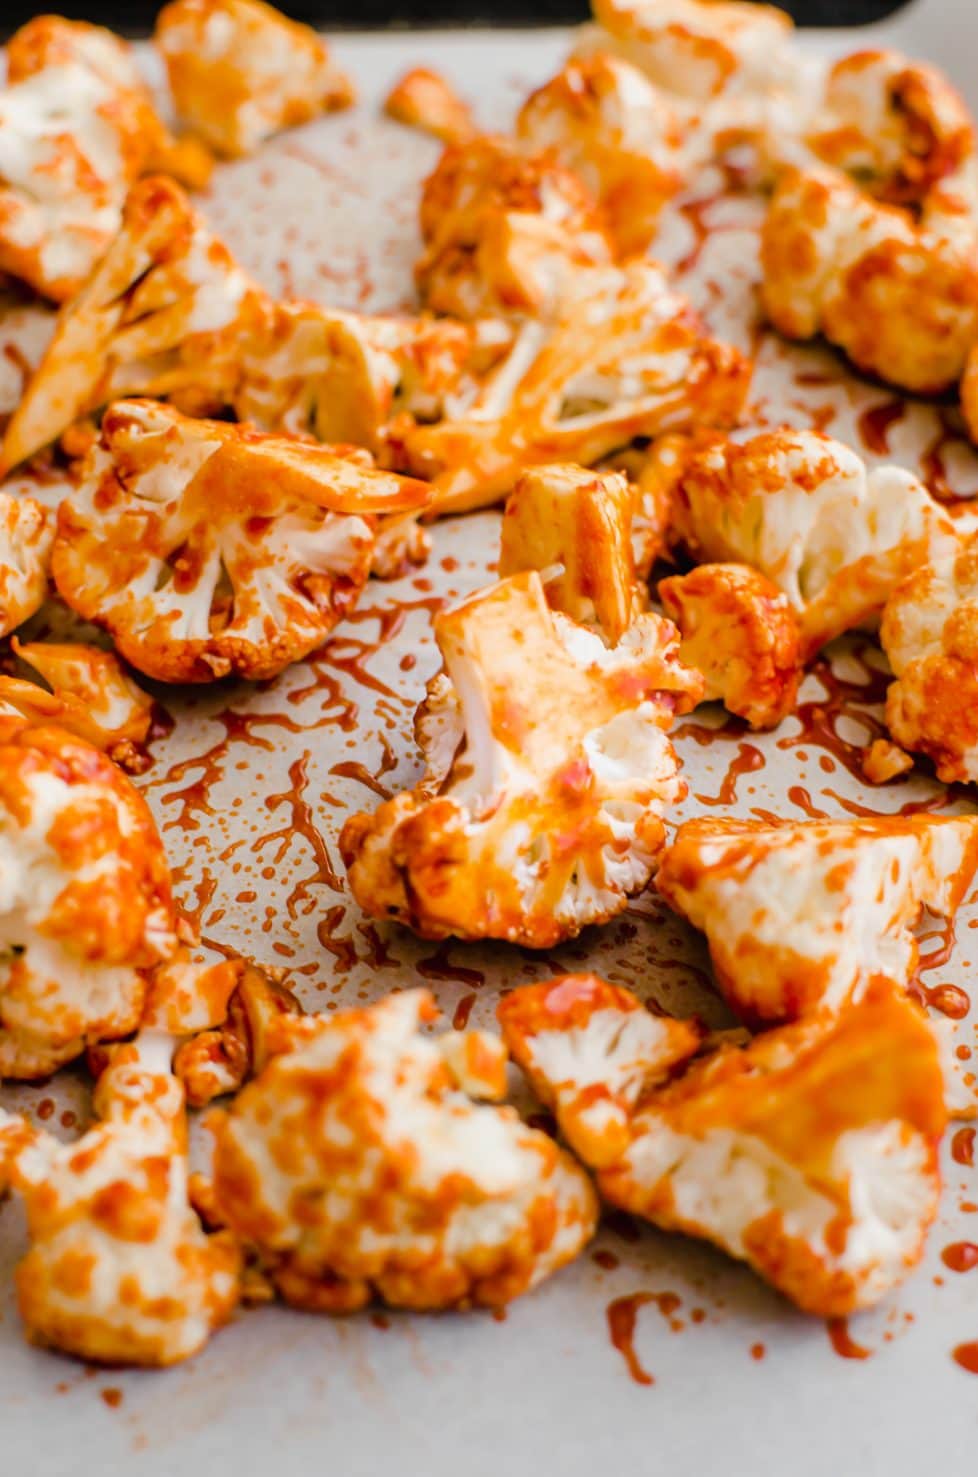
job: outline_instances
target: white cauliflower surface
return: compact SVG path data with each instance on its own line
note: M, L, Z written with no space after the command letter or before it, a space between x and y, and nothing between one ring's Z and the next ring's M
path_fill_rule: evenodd
M376 1296L395 1306L425 1309L504 1304L532 1287L577 1255L594 1230L597 1205L588 1177L549 1137L524 1125L513 1109L475 1104L469 1095L497 1095L500 1059L494 1038L422 1035L419 1027L437 1013L426 991L398 993L368 1009L345 1011L331 1018L282 1019L279 1051L225 1113L214 1112L213 1199L218 1214L255 1253L284 1300L311 1311L348 1312Z
M756 1023L796 1019L819 1009L839 1009L863 992L878 974L907 985L919 954L912 930L924 908L951 918L967 892L978 866L978 820L899 816L881 819L779 823L702 818L683 824L664 856L655 882L660 895L706 934L718 982L739 1016Z
M350 817L340 842L355 897L372 916L401 920L423 936L497 937L545 948L621 911L648 880L664 838L663 811L685 792L666 729L697 700L702 683L675 659L676 633L671 624L652 614L638 617L616 647L548 608L539 574L532 571L503 581L436 617L435 630L451 685L437 681L421 711L418 734L432 755L430 775L371 814Z
M56 588L72 609L108 628L120 652L143 672L166 681L212 681L233 671L254 678L269 677L321 644L340 616L352 607L370 573L378 515L411 511L429 501L427 487L365 465L362 458L217 422L190 419L151 400L114 403L103 419L101 436L84 463L79 491L61 506L53 559Z
M595 1169L603 1198L662 1227L706 1238L750 1264L804 1310L838 1317L875 1303L899 1282L921 1257L940 1189L936 1147L947 1120L939 1043L919 1008L881 979L848 1011L766 1032L744 1047L726 1044L690 1062L683 1073L664 1083L663 1077L697 1042L676 1040L677 1023L643 1022L639 1003L617 988L592 979L579 991L567 980L515 990L499 1008L506 1043L534 1083L543 1085L572 1148Z

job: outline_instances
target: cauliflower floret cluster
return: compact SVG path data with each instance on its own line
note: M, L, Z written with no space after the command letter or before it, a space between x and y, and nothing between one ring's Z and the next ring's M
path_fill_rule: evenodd
M119 233L76 297L62 309L53 338L7 428L2 447L2 466L8 469L56 439L78 420L126 394L169 397L193 413L221 409L229 403L239 375L238 342L261 313L265 299L195 212L180 187L162 176L140 180L127 197Z
M321 113L351 106L355 99L353 83L335 64L325 43L307 26L295 22L260 0L173 0L159 14L153 40L164 57L177 116L217 152L230 158L252 154L265 139L280 131L306 122Z
M90 1361L153 1366L171 1365L196 1353L232 1314L240 1293L240 1252L229 1234L206 1235L188 1201L187 1130L182 1089L169 1070L170 1037L145 1032L134 1045L118 1049L95 1089L95 1107L101 1121L74 1143L62 1144L43 1131L5 1121L0 1128L14 1143L8 1150L10 1182L25 1204L31 1248L16 1270L18 1303L29 1339Z
M595 628L610 645L615 645L648 602L636 580L630 538L633 493L625 475L615 472L592 472L573 464L553 464L529 471L519 479L507 500L501 534L499 573L502 578L531 569L540 571L550 606L577 623Z
M705 676L705 701L721 700L729 711L745 719L755 729L775 728L792 709L804 670L798 617L786 597L765 575L743 564L702 564L688 574L665 579L658 584L658 595L667 616L674 622L682 635L680 658Z
M103 418L101 436L87 457L79 490L61 506L52 564L57 590L75 611L109 630L120 652L138 669L164 681L207 682L234 672L255 679L270 677L320 645L340 617L354 604L370 573L378 515L409 511L426 503L429 489L320 446L269 436L227 423L188 419L172 408L150 401L120 401Z
M375 814L350 817L339 843L354 895L367 913L404 922L424 937L503 938L541 949L619 913L647 883L664 837L662 811L685 791L666 731L675 713L689 710L701 693L701 681L676 660L676 631L652 613L636 619L616 647L548 609L540 576L535 572L512 577L435 617L435 633L456 697L443 679L436 679L417 732L429 749L430 771L416 789L386 802Z
M344 1312L363 1306L375 1295L396 1306L426 1309L502 1304L527 1291L576 1256L594 1231L597 1204L586 1174L545 1135L523 1124L512 1108L473 1104L471 1096L498 1096L505 1056L497 1039L475 1032L428 1036L418 1029L437 1015L427 991L413 990L391 996L370 1008L280 1024L280 1050L224 1113L214 1112L213 1204L231 1229L255 1251L281 1296L295 1306L322 1312Z
M551 151L564 166L577 174L599 204L618 255L625 257L645 252L655 235L661 210L683 184L682 129L675 110L639 69L613 55L600 52L570 59L552 80L531 95L521 109L516 122L516 134L529 148Z
M399 79L384 101L384 110L387 115L404 124L434 135L446 144L465 143L477 131L469 108L440 73L428 68L419 67L412 69Z
M54 518L45 506L31 497L0 491L0 636L5 636L24 622L40 608L48 594L51 554L55 533Z
M604 1199L661 1227L705 1238L744 1261L807 1312L840 1317L879 1301L920 1259L939 1198L938 1144L947 1122L940 1048L920 1008L881 979L846 1011L766 1032L743 1047L725 1043L675 1076L675 1046L658 1022L636 1028L636 1001L624 1005L618 988L589 986L585 1003L566 981L517 989L499 1007L504 1036L515 1058L544 1089L570 1145L596 1172ZM672 1080L656 1082L672 1064Z
M63 645L49 642L21 643L14 637L11 646L19 661L34 671L46 687L20 677L0 676L0 712L16 714L36 723L53 724L99 748L127 769L136 762L136 747L145 741L152 725L153 700L132 682L113 653L80 644Z
M887 694L886 720L893 737L901 746L932 758L941 781L978 782L978 538L971 537L958 551L917 569L894 591L886 606L881 626L881 640L896 679Z
M414 270L418 290L427 309L466 320L487 316L546 315L559 303L566 279L578 268L612 261L612 247L594 200L578 176L560 165L550 152L530 154L505 137L481 135L447 149L422 190L420 225L425 249Z
M175 924L169 873L159 836L145 803L121 771L95 748L55 727L35 727L17 718L0 717L0 985L0 1076L40 1079L79 1055L89 1043L124 1036L139 1023L147 989L147 971L173 951Z
M655 886L669 904L706 934L717 979L727 1001L748 1022L790 1021L820 1009L838 1010L860 995L878 974L906 986L919 956L912 930L924 908L952 919L978 867L978 820L971 818L895 817L861 820L769 823L761 821L701 818L683 824L662 859Z
M547 321L524 320L507 355L485 376L475 397L448 407L443 421L411 430L404 436L404 470L433 479L438 512L461 511L490 504L507 493L524 467L561 460L589 465L640 437L653 437L698 426L729 427L737 422L747 393L752 365L735 348L710 338L685 298L674 290L664 270L654 262L636 260L624 266L578 268L566 278L559 306Z
M745 562L770 579L785 595L801 621L803 659L840 633L877 617L895 585L922 562L959 545L953 521L914 475L894 465L870 469L854 451L819 432L782 429L737 443L719 437L703 438L662 473L668 479L673 536L696 560Z

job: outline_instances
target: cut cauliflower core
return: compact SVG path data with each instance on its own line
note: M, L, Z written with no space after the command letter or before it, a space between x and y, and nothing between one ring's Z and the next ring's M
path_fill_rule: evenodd
M97 411L112 400L129 394L168 397L194 412L225 407L238 380L238 342L259 315L265 298L233 261L226 248L210 232L177 185L163 177L139 181L126 199L121 230L76 297L63 308L52 340L8 426L2 446L3 466L10 468L53 441L80 418Z
M187 419L171 408L149 401L120 401L103 418L101 437L87 458L79 491L62 505L52 564L59 593L78 613L107 627L124 657L143 672L166 681L211 681L233 671L251 678L268 678L320 645L342 614L353 605L369 575L379 514L409 511L426 503L429 489L321 447L269 436L224 423Z
M54 517L42 504L29 497L0 491L0 636L8 635L41 607L48 593L50 562L55 533Z
M746 565L732 564L703 564L688 574L661 580L657 591L664 610L682 632L681 660L702 673L706 683L705 700L718 700L756 729L774 728L792 710L803 673L799 621L786 596L762 574Z
M903 747L925 754L934 761L939 778L946 782L978 782L978 537L971 537L960 549L916 570L893 592L885 608L880 635L896 679L887 694L886 719L893 737Z
M840 1317L879 1301L920 1260L939 1197L938 1143L947 1121L939 1043L918 1007L882 979L845 1011L768 1031L743 1048L725 1044L664 1085L655 1084L675 1062L679 1038L669 1039L670 1022L638 1023L637 1002L623 1003L620 989L590 982L586 1005L566 981L517 990L499 1007L504 1036L514 1056L554 1105L561 1129L585 1163L594 1164L603 1198L664 1228L706 1238L749 1265L807 1312ZM611 1100L614 1132L603 1137L597 1108Z
M860 457L846 446L818 432L783 429L753 437L741 445L716 436L692 444L689 455L675 457L669 470L672 536L698 560L743 561L774 582L800 617L803 660L840 633L878 616L889 594L906 574L924 560L959 544L953 521L913 475L896 466L868 469Z
M792 1020L820 1008L839 1009L861 994L877 974L906 985L918 958L912 930L923 908L953 918L978 867L978 819L917 816L864 820L770 824L754 821L698 819L682 825L664 855L655 883L665 900L706 935L721 990L738 1014L752 1022Z
M144 1032L135 1044L119 1049L96 1085L95 1106L101 1121L74 1143L64 1144L27 1124L0 1123L0 1136L13 1140L7 1168L13 1188L25 1200L31 1248L15 1272L19 1306L29 1339L85 1359L123 1365L167 1366L194 1355L230 1316L240 1296L240 1253L229 1235L206 1236L188 1201L187 1129L182 1088L169 1071L171 1037Z
M277 132L307 122L318 114L348 107L356 100L352 82L335 64L324 41L309 27L295 22L261 0L173 0L159 14L153 40L164 57L177 116L221 155L236 157L254 153L263 141Z
M648 601L635 578L630 539L633 494L626 477L619 473L591 472L573 464L553 464L527 472L519 479L507 501L502 527L499 573L502 578L531 568L541 572L550 606L580 624L594 627L610 645L615 645Z
M138 1024L147 990L146 972L173 950L175 925L169 874L159 837L145 803L122 773L98 750L54 727L34 727L21 720L0 716L0 1077L40 1078L79 1055L89 1043L124 1036Z
M597 1207L588 1178L547 1136L524 1125L511 1108L474 1105L466 1091L498 1091L502 1060L499 1042L478 1032L431 1037L418 1029L437 1015L427 991L414 990L392 996L368 1009L297 1021L282 1018L279 1052L225 1113L214 1112L213 1198L217 1211L236 1235L253 1247L281 1295L295 1306L322 1312L346 1312L378 1296L393 1305L421 1310L505 1303L533 1287L576 1256L593 1233Z
M542 949L615 915L647 883L663 840L662 811L685 791L666 731L675 713L689 710L701 692L699 680L676 661L674 627L653 614L637 618L616 648L548 608L539 575L534 572L506 580L435 617L435 632L456 697L445 679L435 679L419 717L418 734L428 751L429 773L416 789L346 823L339 841L355 898L373 916L398 919L425 937L496 937Z
M590 465L639 437L653 437L698 426L728 427L736 423L747 392L751 365L734 348L710 339L686 300L673 290L663 269L657 263L636 260L625 266L578 268L566 277L559 305L547 321L524 320L510 351L484 379L474 398L447 403L445 418L435 425L415 427L404 436L404 470L433 479L438 512L460 511L490 504L509 492L523 467L561 460Z

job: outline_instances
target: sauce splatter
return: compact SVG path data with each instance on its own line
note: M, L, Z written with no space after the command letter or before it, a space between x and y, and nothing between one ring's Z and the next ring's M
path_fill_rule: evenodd
M951 1157L957 1163L971 1168L974 1164L974 1144L977 1130L973 1127L962 1127L954 1132L951 1142Z
M969 1342L958 1345L952 1352L952 1356L957 1364L971 1374L978 1374L978 1342Z
M107 1407L113 1409L117 1409L122 1404L123 1398L123 1394L122 1390L115 1387L107 1387L100 1391L101 1398Z
M764 1359L766 1352L766 1348L764 1344L759 1342L752 1345L750 1349L751 1358L756 1361L760 1361Z
M729 806L737 799L737 781L745 774L756 772L764 767L766 762L763 753L751 744L742 742L738 746L737 754L731 761L716 797L698 793L695 797L700 803L711 806Z
M463 1030L467 1027L471 1012L476 1000L475 993L470 992L460 998L455 1008L452 1019L452 1025L457 1030Z
M978 1244L968 1241L963 1241L950 1244L941 1251L941 1259L948 1268L957 1273L966 1273L978 1266Z
M867 450L876 455L890 455L889 434L890 427L904 418L906 411L906 403L901 400L891 400L869 408L860 415L858 421L858 430L863 443Z
M639 1292L612 1301L606 1309L609 1337L614 1348L622 1355L629 1373L635 1383L649 1387L655 1383L654 1378L641 1364L634 1346L634 1338L638 1311L640 1307L652 1300L653 1294Z
M872 1351L857 1343L850 1337L847 1318L831 1318L826 1321L826 1326L832 1348L836 1354L843 1358L858 1360L864 1360L870 1357Z

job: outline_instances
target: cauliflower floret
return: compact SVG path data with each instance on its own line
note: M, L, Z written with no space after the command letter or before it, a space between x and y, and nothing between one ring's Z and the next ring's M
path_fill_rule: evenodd
M504 1035L518 1061L531 1064L531 1077L546 1082L562 1131L585 1163L596 1162L598 1187L606 1200L663 1228L706 1238L749 1265L804 1310L820 1316L842 1316L879 1301L920 1259L940 1194L938 1144L947 1121L939 1043L918 1006L879 979L860 1002L845 1011L765 1032L743 1048L726 1043L662 1086L645 1086L635 1104L616 1099L627 1118L617 1131L625 1141L611 1159L599 1137L597 1161L591 1161L591 1125L575 1110L618 1015L623 1036L635 1017L611 992L587 1022L575 1017L572 991L568 1007L559 991L553 1005L533 986L526 1026L517 989L502 1009ZM655 1035L645 1060L651 1076L661 1072L662 1037ZM612 1052L606 1084L615 1095L617 1062ZM573 1073L580 1060L586 1067L575 1093ZM571 1050L558 1050L562 1031L568 1035ZM643 1066L640 1049L632 1069L637 1079Z
M404 124L434 135L447 145L467 142L477 131L469 107L437 71L420 67L412 69L399 79L385 100L383 109L387 115Z
M451 702L446 683L430 691L418 737L437 737L436 764L443 769L453 731L464 736L446 772L383 804L376 813L351 817L339 841L355 898L373 916L398 919L425 937L498 937L543 949L613 916L647 883L664 837L662 810L685 791L666 731L675 712L688 711L700 694L702 684L675 659L676 632L655 614L637 618L616 648L547 607L540 576L533 572L510 578L435 616L434 631L459 702L458 712L437 713Z
M238 342L262 310L264 298L194 211L182 190L169 179L154 177L139 182L126 199L121 230L77 296L62 309L53 338L6 430L2 449L3 467L10 468L61 435L74 422L122 396L138 394L173 398L186 410L220 409L229 402L239 373Z
M182 1009L178 1022L181 1033L186 1033L189 1019L198 1032L179 1047L174 1058L174 1071L184 1085L189 1105L201 1108L218 1096L238 1090L248 1078L259 1075L270 1058L275 1025L282 1014L300 1014L300 1006L292 993L263 970L243 962L236 970L233 988L223 1011L210 1008L205 1028L201 1030L190 1009ZM202 993L199 981L192 977L190 984L191 1002Z
M62 504L52 564L56 588L73 610L108 629L122 655L141 671L165 681L207 682L234 672L255 679L268 678L316 648L358 597L370 573L378 515L420 508L429 500L428 488L334 453L330 448L273 437L222 422L191 420L155 401L119 401L106 412L99 441L86 458L79 490Z
M942 393L959 382L978 333L978 235L970 210L963 201L947 200L942 211L925 213L918 222L909 212L871 199L839 172L822 168L786 171L775 190L762 233L763 303L771 323L790 339L808 339L820 333L847 354L856 367L914 393Z
M294 21L261 0L173 0L159 13L153 41L164 57L177 116L221 155L236 157L251 154L272 134L308 121L321 113L349 107L356 99L352 81L336 66L324 41L310 28Z
M658 595L667 616L674 621L682 636L680 659L703 674L706 682L705 701L721 700L729 711L744 718L753 729L775 728L792 709L803 672L798 618L785 595L762 574L746 565L728 564L703 564L686 575L667 578L658 584Z
M520 987L503 998L496 1011L507 1045L541 1102L558 1113L562 1131L592 1169L614 1163L629 1145L631 1116L644 1095L699 1049L702 1034L696 1024L651 1014L632 993L592 975L567 975L541 985Z
M514 140L481 134L464 143L448 147L424 186L420 209L420 224L425 250L414 271L418 289L426 308L462 319L549 314L559 302L565 280L578 267L611 262L612 248L595 201L577 176L560 165L551 153L526 154Z
M531 95L521 109L516 124L517 135L529 148L552 151L563 165L577 173L603 210L617 253L623 257L644 253L654 238L661 210L683 184L682 129L675 110L638 69L608 53L570 59L553 79Z
M614 472L591 472L573 464L553 464L523 473L507 500L501 533L500 578L534 568L541 573L550 606L577 623L594 627L610 645L615 645L648 601L635 579L630 540L632 492L625 475Z
M876 974L907 985L919 956L912 930L924 907L952 919L978 867L978 819L918 817L783 823L702 818L685 823L663 855L655 886L669 904L706 934L715 971L724 995L742 1018L751 1022L786 1021L820 1009L839 1009L862 994Z
M133 1045L118 1049L96 1087L95 1106L101 1121L74 1143L64 1144L40 1130L23 1130L9 1169L12 1185L25 1202L31 1248L16 1270L17 1299L29 1339L85 1359L124 1365L165 1366L192 1356L230 1316L239 1298L241 1253L228 1233L207 1237L188 1202L187 1129L182 1088L169 1071L170 1037L146 1032Z
M477 1106L455 1085L460 1045L453 1032L439 1038L420 1033L419 1026L437 1016L427 991L413 990L391 996L370 1008L280 1025L280 1050L226 1112L212 1112L214 1203L231 1230L255 1248L280 1294L295 1306L328 1313L358 1309L376 1295L393 1305L420 1310L502 1304L527 1291L575 1257L592 1235L598 1207L587 1176L547 1136L524 1125L512 1108ZM483 1037L466 1056L477 1060L489 1048ZM499 1052L489 1052L490 1078L498 1075ZM474 1069L480 1091L485 1073Z
M402 423L437 421L449 399L474 391L473 375L507 347L509 335L503 332L498 350L483 341L492 336L478 326L425 317L372 316L324 308L312 303L273 304L252 339L243 346L239 385L234 397L235 414L268 431L292 435L312 435L321 441L345 442L366 447L378 457L389 459L388 441Z
M55 520L50 511L37 501L27 496L0 491L0 636L5 636L24 622L41 607L48 594L51 555L55 533Z
M129 679L115 655L84 644L21 643L14 638L11 645L19 660L34 670L47 687L16 677L0 676L0 711L13 712L36 722L55 725L99 748L124 767L134 756L134 747L145 742L152 724L153 700Z
M949 554L917 569L901 583L888 600L881 625L881 639L896 680L887 693L886 720L893 738L904 747L932 758L941 781L978 782L978 537L973 535L956 554Z
M561 460L590 465L639 437L654 437L696 425L727 427L737 422L748 388L752 365L732 347L709 338L701 322L656 262L636 260L623 267L580 268L566 278L561 304L549 322L524 321L506 358L486 376L475 398L448 409L439 424L415 427L404 436L404 470L433 479L438 512L461 511L493 503L508 492L525 466Z
M951 188L973 162L976 151L975 126L964 102L938 68L915 62L893 50L862 50L841 59L829 70L817 129L808 135L808 144L823 161L846 172L873 196L897 204L924 205L933 190Z
M169 873L159 836L145 803L119 769L93 747L55 727L35 727L19 719L0 716L0 1077L43 1078L81 1053L89 1042L122 1037L138 1024L147 988L146 971L173 950L175 925Z
M781 429L739 444L717 437L702 440L675 464L671 498L673 534L697 560L742 561L757 569L781 589L800 619L804 660L834 636L878 616L889 594L906 574L926 559L958 546L958 536L953 521L912 474L893 465L869 470L859 456L846 446L818 432Z

